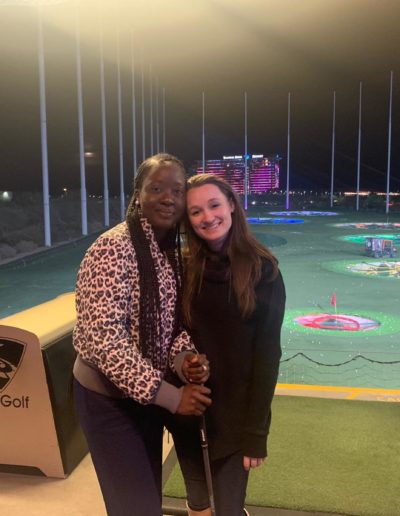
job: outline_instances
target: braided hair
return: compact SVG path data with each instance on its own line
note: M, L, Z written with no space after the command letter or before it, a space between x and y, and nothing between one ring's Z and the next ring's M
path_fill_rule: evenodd
M154 262L150 248L150 244L143 229L141 222L142 214L138 199L138 195L142 188L145 179L151 171L163 167L175 165L184 171L184 166L180 160L170 154L162 153L146 159L138 168L134 185L134 193L127 209L126 218L132 244L135 250L139 275L140 298L139 303L139 347L144 358L149 358L155 367L161 367L162 348L159 344L162 331L160 288ZM162 243L161 250L165 253L174 273L177 291L174 327L170 344L176 336L182 324L182 283L183 271L181 254L180 233L179 224L174 228L170 229Z

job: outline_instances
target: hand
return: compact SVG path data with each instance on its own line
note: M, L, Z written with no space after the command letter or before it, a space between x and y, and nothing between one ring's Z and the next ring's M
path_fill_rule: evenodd
M187 353L182 363L182 373L185 377L188 382L198 384L203 384L209 379L210 373L209 363L205 354L201 354Z
M182 387L183 392L181 401L177 409L176 413L182 415L190 415L201 416L204 412L208 406L210 406L212 402L209 396L211 393L210 389L201 385L189 384Z
M263 458L253 458L245 456L243 458L243 466L246 471L248 471L252 468L256 468L258 467L265 461L265 457Z

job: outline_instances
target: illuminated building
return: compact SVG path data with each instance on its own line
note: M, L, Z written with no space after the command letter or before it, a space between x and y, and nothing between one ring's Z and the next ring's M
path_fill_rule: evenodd
M271 190L279 188L279 162L281 158L278 156L265 156L261 154L255 154L251 155L247 155L248 191L249 194L262 194ZM223 156L223 159L215 160L206 160L205 165L205 172L217 175L227 180L238 194L244 194L245 170L245 157L242 155L234 155L230 156ZM198 161L194 168L194 173L203 173L203 168L202 162Z

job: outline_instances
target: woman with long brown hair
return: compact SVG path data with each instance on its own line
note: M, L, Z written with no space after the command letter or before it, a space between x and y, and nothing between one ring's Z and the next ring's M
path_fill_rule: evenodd
M280 332L284 314L285 289L276 258L254 238L249 229L239 199L229 184L217 176L209 174L199 174L189 179L187 189L187 213L186 236L187 251L183 300L184 316L196 348L208 357L211 372L207 385L211 388L213 403L205 413L208 435L216 512L217 516L237 516L245 514L244 504L249 470L260 465L267 456L266 442L271 418L271 404L277 380L281 353ZM175 433L174 439L187 490L189 514L205 516L211 515L197 428L185 421Z
M179 244L179 223L185 209L186 179L183 164L176 158L168 154L159 154L146 159L138 168L134 190L125 221L101 235L88 250L80 266L76 289L77 322L74 332L74 345L78 354L74 369L74 389L76 409L87 440L109 516L161 516L161 460L163 424L168 412L186 415L201 415L210 403L208 388L193 384L178 388L167 381L166 373L169 367L179 373L179 367L187 353L196 351L182 324L181 298L182 284ZM193 378L197 381L207 376L208 363L203 355L191 362Z

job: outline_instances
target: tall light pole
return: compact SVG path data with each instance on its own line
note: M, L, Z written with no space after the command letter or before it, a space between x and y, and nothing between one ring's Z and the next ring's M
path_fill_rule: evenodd
M101 97L102 144L103 166L103 187L104 209L104 223L105 227L109 227L110 224L109 219L109 200L108 177L108 166L107 143L106 111L105 90L104 58L103 26L101 26L100 43L100 75Z
M121 222L125 217L125 199L124 176L124 167L123 144L122 110L121 72L120 59L120 36L118 30L117 35L117 91L118 113L118 129L119 151L119 165L120 187L120 214Z
M162 93L162 113L163 137L163 152L166 152L166 115L165 96L165 89L163 86Z
M202 168L204 174L205 172L205 122L205 94L206 93L202 92Z
M334 176L335 154L335 137L336 115L336 93L334 90L333 95L333 106L332 129L332 139L331 162L331 181L330 202L330 206L332 209L333 205L334 181Z
M360 182L360 166L361 144L361 132L362 110L362 82L360 82L359 89L359 119L358 132L358 136L357 171L357 178L356 201L356 211L359 211L359 204Z
M390 181L391 159L391 144L392 122L392 108L393 86L393 70L390 73L390 87L389 106L389 110L388 133L388 143L387 164L387 168L386 191L386 204L385 211L387 215L389 213L390 197Z
M244 140L244 168L245 166L244 173L245 171L244 178L244 209L247 210L248 206L248 177L247 154L248 150L247 143L247 137L248 139L247 130L247 92L244 92L244 127L245 131Z
M133 160L133 180L135 181L137 166L137 146L136 123L136 104L135 81L135 71L134 48L134 44L133 33L131 33L131 68L132 100L132 138Z
M154 155L154 137L153 132L154 134L153 127L153 86L152 69L152 65L149 65L149 88L150 110L150 155Z
M40 3L38 6L38 50L39 72L40 107L41 146L42 162L42 178L43 200L44 220L45 246L50 247L51 245L50 207L49 194L48 152L47 133L46 93L45 92L45 71L44 50L43 35L42 10Z
M141 58L141 98L142 130L142 160L146 160L146 151L145 142L146 138L145 131L145 98L144 75L143 52Z
M286 189L286 201L285 206L286 210L289 210L289 206L290 206L289 202L290 180L289 181L290 171L290 135L291 113L291 94L289 91L288 96L288 121L287 144L287 166Z
M78 123L79 135L79 150L80 172L80 187L81 199L81 213L82 235L88 235L87 210L86 174L85 171L84 142L84 132L83 109L82 77L81 66L80 37L78 7L76 3L76 62L77 84Z

